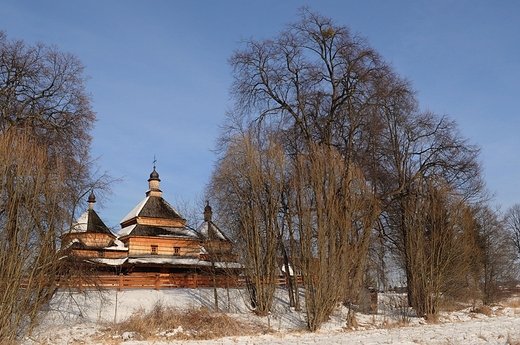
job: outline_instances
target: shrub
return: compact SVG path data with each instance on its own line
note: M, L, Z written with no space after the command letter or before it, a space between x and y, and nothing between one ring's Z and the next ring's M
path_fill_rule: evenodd
M161 302L156 302L152 308L148 311L141 308L135 311L130 317L114 326L113 333L121 336L124 334L133 338L143 340L155 338L161 338L185 340L206 340L230 336L235 336L255 334L260 333L256 327L235 320L225 314L213 312L206 308L197 309L193 308L183 310L174 308L170 306L166 306Z

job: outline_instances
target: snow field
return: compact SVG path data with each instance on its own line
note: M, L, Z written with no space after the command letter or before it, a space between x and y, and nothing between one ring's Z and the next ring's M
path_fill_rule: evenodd
M115 322L121 322L137 312L143 312L158 304L181 309L214 308L212 289L172 289L158 291L152 290L98 291L78 292L59 291L51 302L41 325L31 336L23 340L22 345L111 344L138 345L195 344L325 344L442 344L501 344L520 345L520 299L490 308L486 314L473 312L471 307L448 313L441 313L437 324L429 324L424 319L415 317L402 303L400 295L381 294L379 298L379 313L372 315L356 313L356 329L346 329L347 308L341 306L317 333L308 333L305 328L305 314L288 307L286 292L282 289L278 289L271 315L264 317L255 316L249 309L244 290L236 289L228 290L218 289L220 310L239 321L256 326L262 331L260 335L226 337L215 340L168 340L176 334L183 331L182 327L163 332L150 340L138 340L129 332L107 337L106 329Z

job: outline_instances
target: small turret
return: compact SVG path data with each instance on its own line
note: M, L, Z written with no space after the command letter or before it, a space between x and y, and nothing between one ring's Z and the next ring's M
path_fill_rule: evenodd
M162 192L159 187L161 179L160 181L159 175L156 170L154 164L154 168L148 180L149 184L149 190L146 192L146 196L156 196L160 197L162 196Z
M206 201L207 204L206 205L204 209L204 222L211 222L212 220L212 209L209 204L209 201Z
M92 190L89 196L87 201L88 201L90 211L91 210L93 210L95 202L96 202L96 199L94 194Z

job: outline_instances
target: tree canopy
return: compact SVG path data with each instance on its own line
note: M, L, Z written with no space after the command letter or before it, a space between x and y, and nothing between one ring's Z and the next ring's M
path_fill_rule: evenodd
M96 176L96 168L90 157L91 130L96 119L91 103L91 96L86 90L87 78L84 74L84 66L76 56L59 51L57 47L39 43L29 45L20 40L9 40L4 32L0 32L0 264L0 341L11 340L23 335L36 321L41 307L54 293L58 276L65 277L58 244L60 235L70 227L80 200L91 188L106 189L108 182L107 175Z
M337 302L352 303L358 301L368 280L367 256L375 235L379 236L397 256L402 255L401 262L410 281L426 274L406 259L412 249L404 245L413 232L424 247L429 227L453 241L443 247L455 250L446 259L433 264L456 266L453 261L468 258L473 247L456 246L461 239L460 228L472 223L452 219L453 224L440 221L445 215L446 209L459 208L457 215L481 199L484 189L478 157L479 149L462 136L455 122L444 116L421 110L410 82L396 73L363 37L353 34L349 28L303 8L300 20L289 24L275 37L261 40L251 39L244 41L229 60L234 72L231 92L235 105L228 115L220 140L221 155L212 178L211 192L216 200L215 207L234 224L241 224L235 233L240 234L256 232L260 236L255 243L270 243L275 238L282 252L265 251L261 254L275 256L283 252L293 253L300 262L304 279L309 328L315 329L327 318ZM244 210L250 205L257 205L256 221L245 221L236 209ZM435 307L427 307L413 295L417 291L412 289L409 298L415 309L431 312ZM420 207L417 200L431 206L429 216L423 217L413 211L413 207ZM452 279L436 283L441 295L455 284ZM275 162L282 162L274 176L269 168ZM432 282L436 276L431 275L420 282ZM432 289L417 292L422 296ZM269 245L254 250L268 250ZM319 271L334 278L322 277Z

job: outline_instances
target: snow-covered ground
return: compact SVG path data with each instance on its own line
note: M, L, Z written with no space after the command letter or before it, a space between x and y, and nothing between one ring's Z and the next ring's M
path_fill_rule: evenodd
M50 344L54 345L77 344L113 344L136 345L193 344L325 344L481 344L520 344L520 303L507 303L493 307L490 316L479 313L472 312L470 307L462 310L442 314L437 323L430 324L422 319L409 316L404 308L399 308L399 295L380 295L379 313L375 315L356 314L357 325L356 329L347 329L345 322L347 308L340 308L317 333L310 333L305 330L305 315L288 307L285 293L281 288L278 292L272 314L268 317L256 317L248 310L245 296L241 290L232 290L229 295L226 290L219 290L221 309L236 319L262 326L263 334L251 336L234 336L215 340L195 341L180 340L170 341L165 337L147 341L139 341L132 338L132 334L122 334L106 338L100 336L107 327L115 321L119 322L127 318L138 310L149 309L158 304L184 309L205 307L213 310L213 289L173 289L159 291L151 290L127 290L120 292L112 290L101 293L92 291L83 294L60 291L53 300L42 324L32 335L23 340L23 345ZM402 320L408 321L404 327Z

